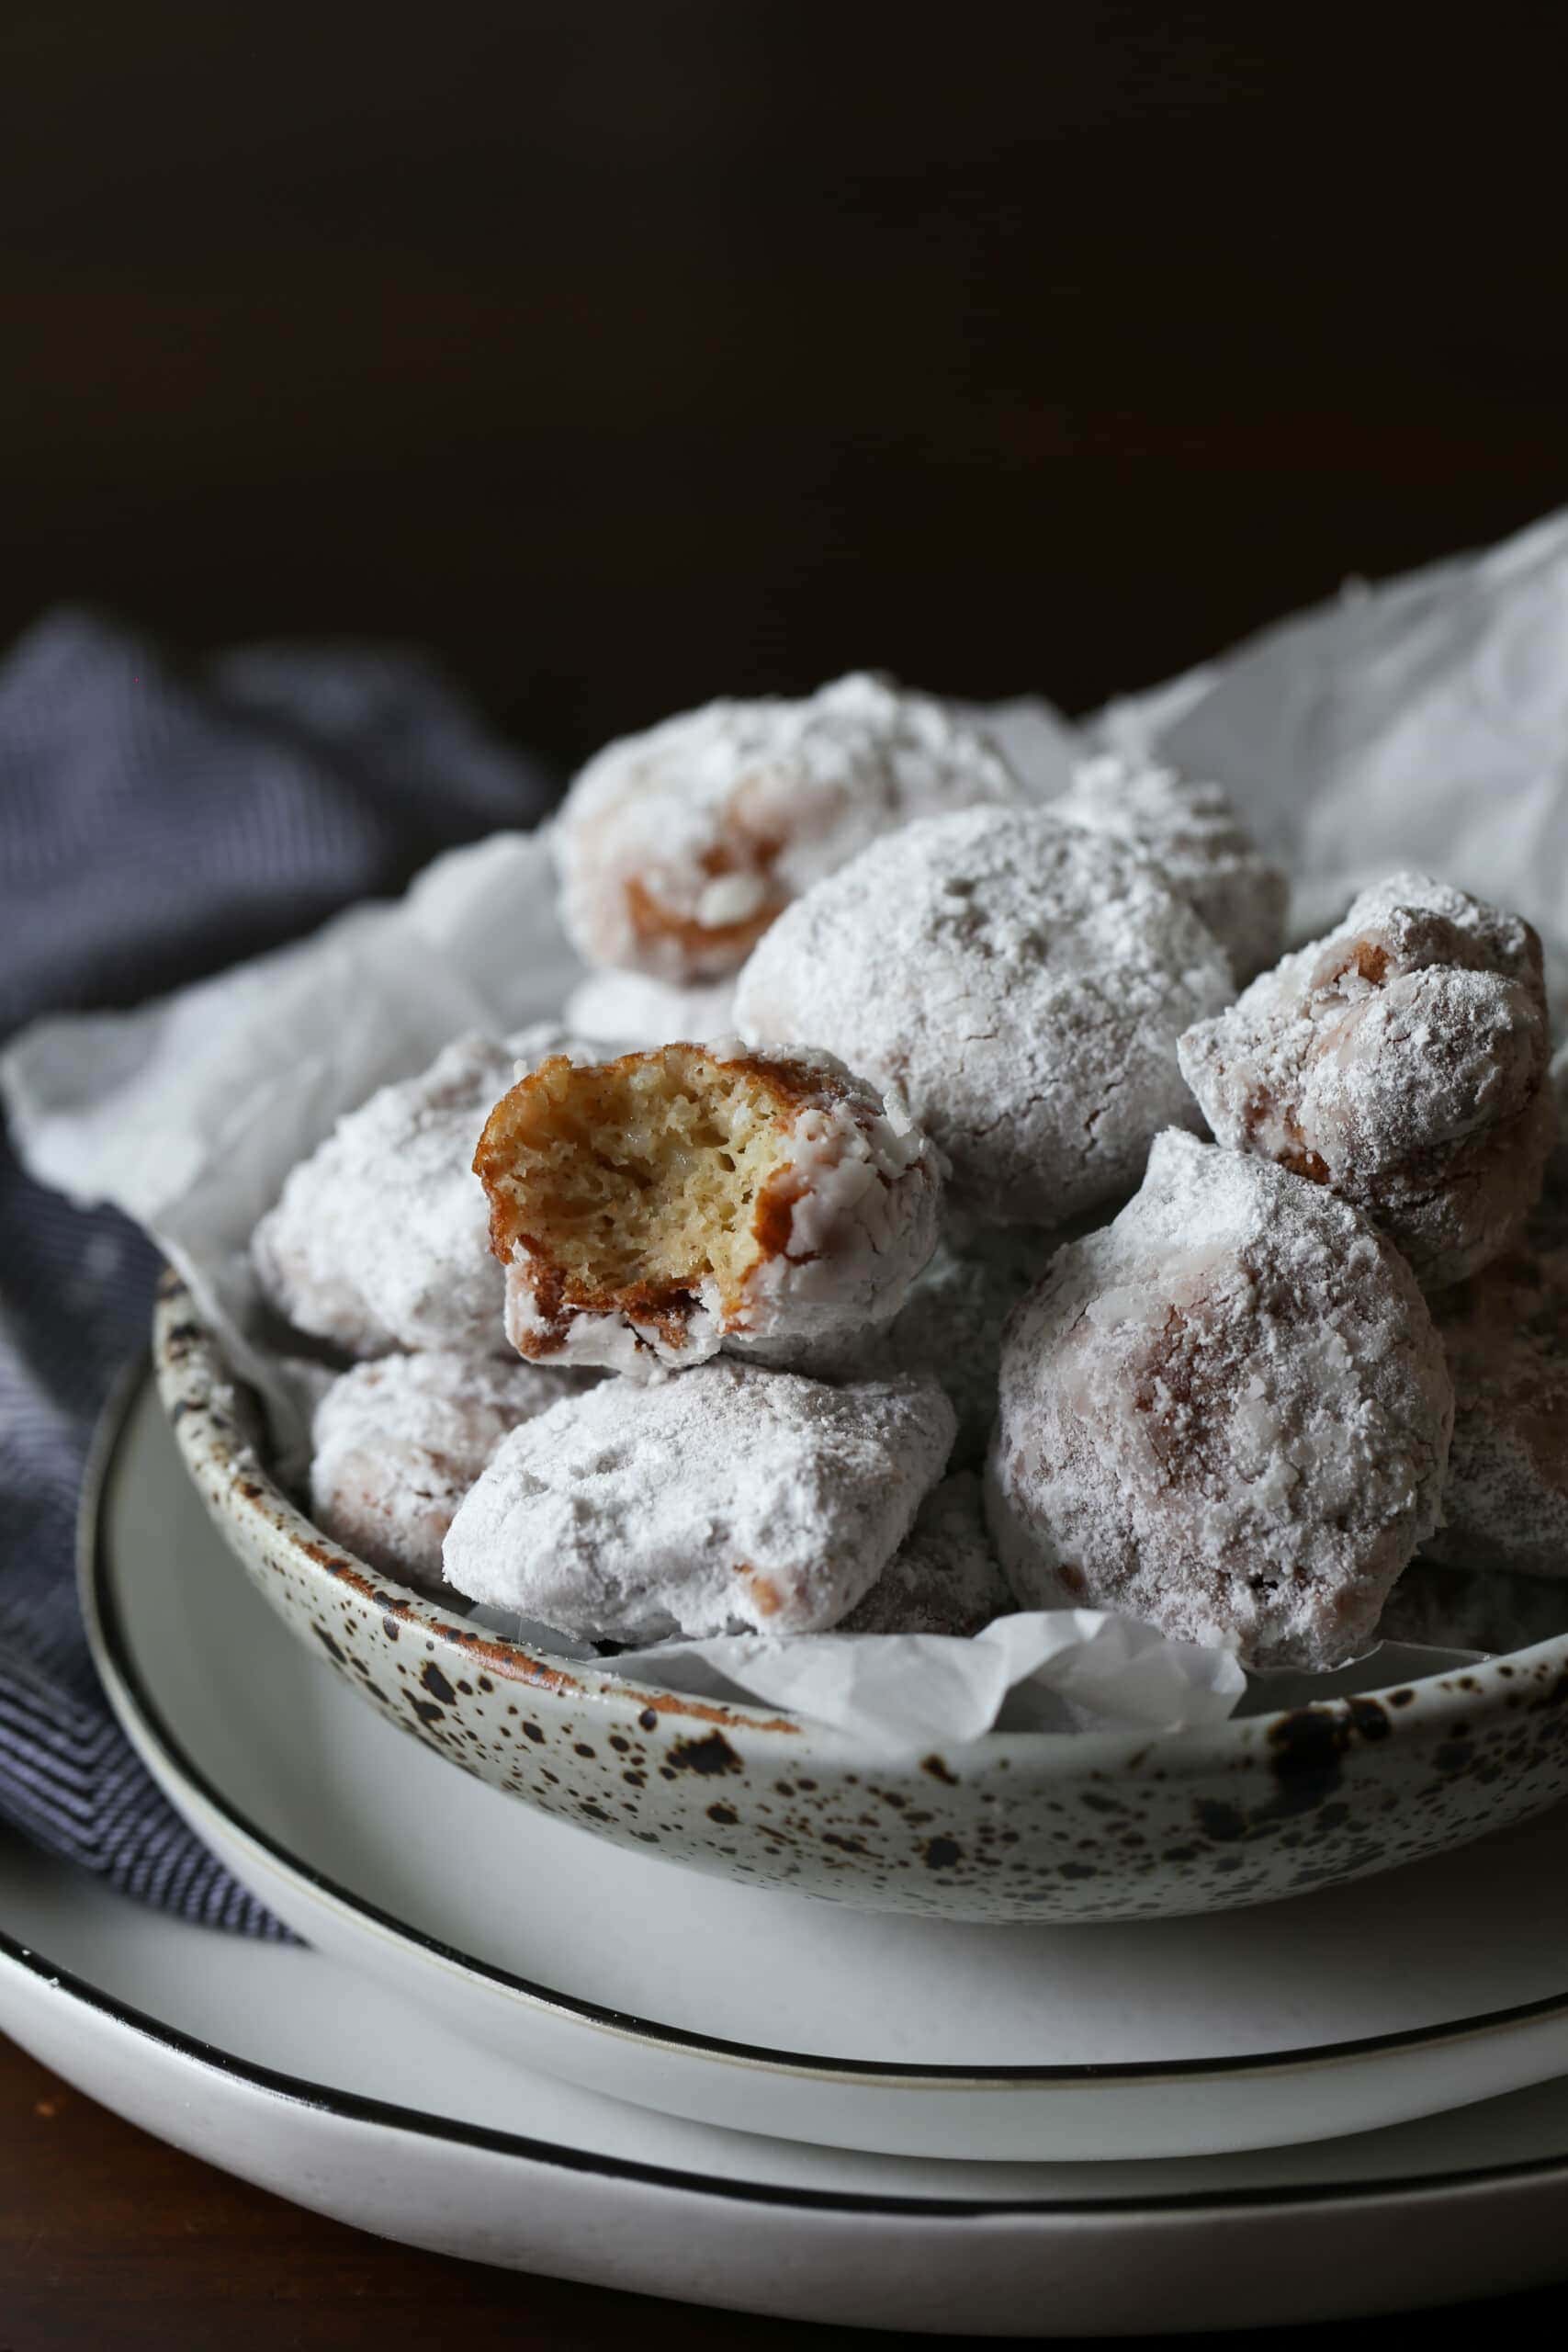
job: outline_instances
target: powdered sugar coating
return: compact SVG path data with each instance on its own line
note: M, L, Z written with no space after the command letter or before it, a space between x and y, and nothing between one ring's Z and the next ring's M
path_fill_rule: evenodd
M737 969L756 940L790 900L888 829L941 810L1022 797L1002 754L984 733L932 697L903 691L883 677L855 673L804 699L718 700L608 746L584 767L567 794L555 833L565 926L586 961L648 972L674 983L722 978Z
M840 1632L969 1637L1015 1607L986 1530L979 1479L972 1473L959 1472L945 1478L922 1500L911 1532L869 1592L840 1623Z
M977 1218L1051 1226L1137 1183L1152 1136L1162 1125L1198 1122L1175 1059L1178 1035L1229 1001L1233 984L1224 951L1147 859L1123 843L1062 822L1048 811L976 809L908 826L881 841L795 902L753 953L738 986L737 1018L744 1035L761 1042L803 1037L835 1053L879 1083L896 1085L952 1160L953 1196Z
M328 1534L379 1570L429 1592L442 1589L441 1549L452 1514L504 1436L525 1420L579 1389L581 1383L570 1376L503 1361L434 1351L389 1357L357 1365L332 1383L313 1414L310 1497L313 1516Z
M1221 785L1188 779L1159 764L1106 754L1078 765L1068 791L1053 804L1055 814L1145 850L1161 865L1169 880L1226 950L1237 986L1244 986L1278 957L1284 943L1289 886L1285 872L1258 849Z
M491 1104L512 1083L516 1070L557 1051L577 1057L592 1050L545 1024L503 1041L474 1033L453 1041L419 1076L386 1085L342 1119L316 1151L289 1173L277 1204L259 1222L252 1241L252 1263L264 1295L292 1324L357 1356L377 1356L396 1348L504 1353L502 1273L489 1251L487 1202L471 1166L474 1146Z
M1100 1605L1137 1616L1184 1640L1233 1643L1249 1665L1316 1668L1345 1663L1369 1645L1388 1590L1436 1521L1452 1419L1452 1395L1432 1320L1406 1264L1361 1216L1331 1193L1262 1159L1229 1153L1172 1130L1156 1139L1143 1188L1110 1227L1068 1246L1010 1323L1003 1343L998 1427L987 1470L987 1512L1010 1586L1022 1606Z
M533 1361L611 1369L641 1380L699 1364L722 1350L784 1369L829 1372L851 1363L870 1333L890 1322L937 1244L943 1171L942 1158L894 1094L885 1099L830 1056L801 1048L750 1053L735 1038L716 1041L707 1052L719 1072L731 1066L777 1076L787 1107L778 1133L784 1154L753 1213L762 1251L734 1300L713 1275L644 1306L581 1305L560 1284L554 1266L522 1241L513 1242L506 1270L505 1329L513 1346Z
M1003 1328L1013 1307L1038 1281L1064 1236L1030 1227L998 1227L961 1236L946 1233L911 1287L905 1305L878 1344L874 1362L883 1371L935 1379L947 1394L959 1418L953 1462L960 1469L982 1464L997 1413L998 1376Z
M621 1049L653 1047L677 1040L699 1043L730 1035L734 1029L734 984L728 980L680 985L642 973L605 968L589 973L568 998L563 1015L566 1027L574 1034Z
M837 1387L723 1359L654 1385L612 1380L554 1408L505 1440L456 1515L446 1541L446 1576L459 1590L581 1638L648 1641L676 1634L698 1637L750 1629L781 1634L818 1631L838 1623L869 1589L908 1532L922 1495L940 1478L953 1433L953 1410L938 1389L918 1383L858 1383Z
M1180 1039L1180 1063L1218 1140L1235 1148L1267 1155L1363 1208L1401 1248L1427 1288L1436 1290L1481 1268L1518 1233L1537 1195L1557 1120L1545 1076L1549 1046L1540 943L1529 924L1425 876L1399 873L1359 897L1337 932L1292 956L1255 982L1227 1012L1197 1025Z
M1441 1294L1432 1307L1453 1381L1456 1404L1453 1442L1443 1502L1443 1524L1427 1548L1431 1556L1458 1567L1511 1569L1540 1577L1568 1578L1568 1192L1554 1185L1530 1219L1522 1241L1468 1281Z

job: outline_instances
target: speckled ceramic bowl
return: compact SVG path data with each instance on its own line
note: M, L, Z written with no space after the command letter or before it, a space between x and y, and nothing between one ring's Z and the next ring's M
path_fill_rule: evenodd
M784 1885L855 1905L997 1922L1122 1918L1238 1907L1396 1867L1544 1809L1568 1793L1568 1636L1454 1674L1173 1736L997 1734L896 1766L864 1755L844 1735L784 1713L706 1702L560 1659L467 1627L453 1609L390 1582L328 1541L274 1481L254 1441L257 1421L183 1286L166 1282L156 1318L153 1350L160 1391L189 1471L225 1540L277 1612L376 1708L471 1774L605 1838L755 1883Z

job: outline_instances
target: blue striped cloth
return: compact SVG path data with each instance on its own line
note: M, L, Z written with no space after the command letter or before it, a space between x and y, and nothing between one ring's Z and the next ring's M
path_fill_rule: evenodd
M374 650L238 650L183 675L143 641L90 615L66 611L42 620L0 666L0 1039L39 1012L132 1003L307 930L347 900L394 890L441 848L537 817L554 795L543 773L491 738L458 695L418 656ZM117 1212L83 1213L29 1182L0 1137L0 1819L130 1894L208 1924L265 1936L286 1932L215 1861L158 1794L117 1728L95 1679L75 1603L73 1567L74 1510L91 1431L118 1370L146 1344L156 1253Z

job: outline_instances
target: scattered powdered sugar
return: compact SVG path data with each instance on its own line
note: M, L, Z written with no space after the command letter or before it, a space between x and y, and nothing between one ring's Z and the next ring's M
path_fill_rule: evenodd
M729 1065L776 1076L794 1101L779 1136L780 1157L754 1211L761 1226L775 1201L787 1212L775 1242L764 1239L757 1261L732 1300L708 1272L678 1300L574 1306L551 1262L519 1241L506 1270L506 1331L513 1345L531 1359L606 1368L644 1379L699 1363L722 1350L784 1369L826 1372L848 1366L873 1331L892 1319L937 1244L943 1169L942 1158L895 1095L885 1099L829 1055L796 1048L750 1053L735 1038L717 1040L708 1051L717 1073Z
M1172 1130L1156 1141L1143 1189L1110 1227L1067 1247L1009 1326L1002 1353L999 1423L987 1470L987 1511L1010 1583L1023 1606L1092 1604L1123 1611L1185 1640L1236 1643L1244 1661L1258 1667L1330 1668L1354 1658L1372 1639L1386 1593L1436 1521L1452 1419L1452 1394L1431 1317L1404 1261L1343 1201L1267 1161L1224 1151Z
M620 1049L653 1048L675 1041L700 1043L729 1035L734 1029L734 986L730 980L679 985L645 973L605 968L588 973L568 997L562 1019L572 1033Z
M1237 985L1244 986L1278 957L1284 942L1290 884L1284 870L1258 849L1223 787L1214 783L1189 780L1168 767L1107 753L1077 767L1069 790L1053 805L1055 814L1146 850L1227 952Z
M488 1358L430 1351L359 1363L333 1382L315 1408L310 1486L311 1512L328 1534L379 1570L425 1591L442 1590L441 1546L455 1510L504 1435L581 1387L570 1375Z
M996 1223L1055 1224L1137 1183L1152 1135L1165 1124L1198 1122L1176 1060L1176 1037L1230 1000L1233 983L1224 950L1145 855L1118 841L1063 823L1048 811L976 809L908 826L877 842L795 902L757 947L740 977L736 1014L744 1035L761 1042L801 1039L827 1048L881 1084L897 1086L952 1161L954 1195L973 1216Z
M953 1414L942 1392L927 1383L863 1382L837 1387L722 1359L652 1386L614 1380L557 1405L504 1441L459 1509L446 1540L445 1575L461 1592L577 1636L633 1640L758 1630L776 1634L814 1631L838 1623L869 1589L910 1529L921 1497L941 1476L953 1436Z
M886 678L855 673L804 699L718 700L605 747L579 774L555 829L565 924L587 961L647 971L674 983L721 978L736 969L756 940L787 902L888 829L919 817L983 802L1017 802L1021 789L994 742L934 697L902 691Z
M581 1057L592 1050L542 1023L504 1041L475 1034L454 1040L421 1075L388 1084L340 1118L331 1135L288 1175L277 1204L256 1226L251 1260L263 1294L295 1327L358 1355L378 1355L397 1348L503 1352L502 1270L490 1254L487 1204L470 1162L486 1114L517 1072L552 1052Z
M1015 1607L985 1525L979 1479L972 1473L962 1472L947 1477L922 1500L912 1530L872 1589L842 1622L839 1630L846 1634L968 1636Z
M1518 1232L1537 1194L1556 1125L1555 1104L1545 1080L1549 1044L1539 941L1527 924L1426 876L1399 873L1359 896L1337 932L1292 956L1254 983L1228 1012L1197 1025L1180 1040L1181 1066L1219 1141L1235 1149L1264 1154L1362 1206L1402 1249L1427 1289L1438 1289L1483 1265Z

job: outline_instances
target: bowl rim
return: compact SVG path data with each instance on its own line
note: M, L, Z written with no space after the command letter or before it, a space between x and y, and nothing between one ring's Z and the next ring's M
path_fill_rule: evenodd
M111 1475L146 1379L148 1364L142 1358L127 1368L100 1417L79 1510L76 1531L76 1579L93 1651L121 1727L166 1792L202 1835L204 1822L216 1822L263 1867L304 1889L311 1901L355 1918L374 1932L488 1985L501 1996L564 2018L613 2040L794 2079L873 2086L881 2092L1107 2090L1145 2084L1199 2088L1224 2078L1306 2079L1319 2071L1526 2030L1568 2018L1568 1989L1425 2024L1325 2041L1181 2059L1061 2061L1044 2064L913 2064L906 2060L867 2060L732 2040L600 2003L476 1954L383 1908L319 1867L259 1822L194 1758L151 1690L132 1652L103 1533Z
M243 1375L230 1367L216 1331L181 1273L166 1267L158 1285L151 1353L158 1391L187 1468L227 1518L261 1520L308 1571L399 1624L409 1624L478 1670L534 1691L541 1702L626 1710L634 1723L647 1716L789 1742L789 1757L898 1769L895 1756L863 1747L840 1727L761 1703L710 1700L557 1657L505 1635L467 1627L441 1601L384 1575L325 1535L287 1492L244 1429L254 1417ZM1174 1731L988 1732L969 1742L942 1744L971 1770L1048 1765L1053 1778L1197 1777L1302 1747L1322 1757L1355 1734L1383 1743L1398 1732L1438 1733L1480 1706L1504 1704L1524 1680L1553 1673L1568 1699L1568 1634L1470 1666ZM947 1777L946 1755L932 1752L919 1761L938 1780Z

